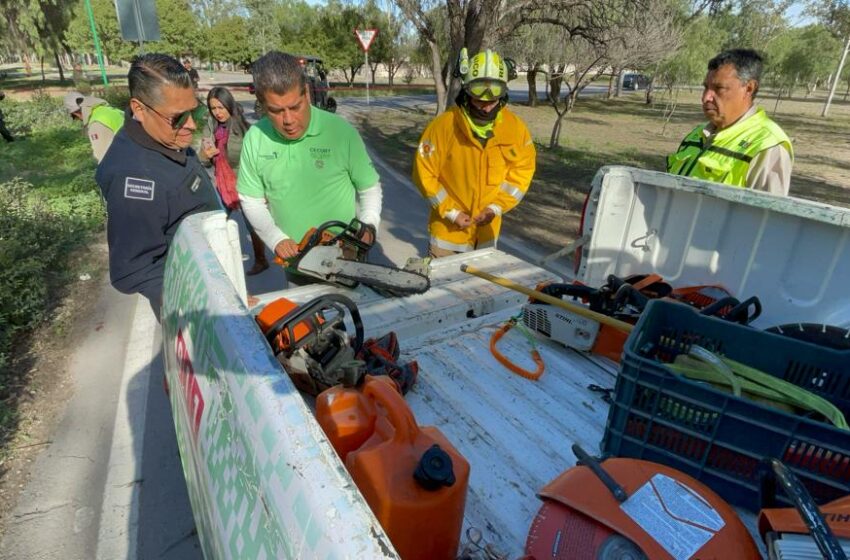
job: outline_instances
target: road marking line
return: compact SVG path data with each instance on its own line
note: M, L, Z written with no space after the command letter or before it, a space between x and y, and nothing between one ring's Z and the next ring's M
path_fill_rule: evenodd
M135 560L137 556L140 501L139 497L147 400L151 372L150 368L154 355L155 330L159 327L146 299L138 296L126 352L117 407L100 519L96 560L111 560L118 559Z

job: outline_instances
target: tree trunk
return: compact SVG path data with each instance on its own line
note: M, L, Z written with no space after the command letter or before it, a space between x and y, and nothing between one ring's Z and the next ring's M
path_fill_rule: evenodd
M619 69L616 75L616 80L615 97L620 98L622 91L622 87L624 75L623 74L623 69Z
M555 110L557 114L556 120L554 124L552 132L550 136L549 148L554 149L560 145L560 135L562 124L563 119L566 114L566 109L562 112L558 110L557 106L555 106Z
M606 99L610 99L614 94L616 90L616 85L615 80L619 74L618 70L616 68L612 68L612 73L610 78L606 95Z
M654 88L653 90L654 82L654 77L652 77L647 85L645 97L645 105L651 105L653 102Z
M55 62L57 66L59 72L60 78L60 83L64 83L65 80L63 68L57 52L55 49L53 50Z
M782 91L780 87L777 93L775 104L772 113L774 116L776 112L781 99L781 95Z
M528 88L528 107L536 107L538 104L538 97L536 87L536 76L538 72L538 65L534 64L529 69L526 76Z
M372 64L370 61L369 67L370 65L371 77L371 84L374 85L376 84L376 77L377 69L380 65L380 63L376 63Z
M428 42L431 53L431 62L433 78L437 97L437 103L436 114L438 115L444 112L447 106L447 94L444 82L442 76L442 65L439 45L434 41L429 40Z
M548 80L549 84L549 98L550 102L555 103L559 101L562 83L562 77L561 72L558 68L556 71L557 78L550 75Z
M848 80L847 85L847 90L846 90L844 95L843 98L844 101L847 101L848 95L850 95L850 80Z
M40 66L41 70L42 82L44 84L46 80L45 72L44 67L44 57L40 55Z

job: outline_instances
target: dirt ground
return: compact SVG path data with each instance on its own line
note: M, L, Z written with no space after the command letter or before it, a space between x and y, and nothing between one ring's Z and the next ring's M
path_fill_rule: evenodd
M677 108L662 135L665 100L657 96L655 105L646 105L642 93L630 94L618 99L587 98L579 100L573 113L566 117L561 131L560 148L547 148L556 113L548 106L531 107L514 104L510 106L528 125L538 149L537 170L531 189L521 205L506 215L505 228L514 235L553 251L575 238L582 205L596 171L604 165L621 164L663 171L666 155L676 149L680 141L695 125L704 120L699 103L699 90L681 91ZM824 98L782 100L774 114L775 98L768 95L758 101L792 138L795 152L795 162L790 195L842 206L850 206L850 102L844 102L839 95L832 105L829 118L820 118ZM429 105L412 109L372 109L367 118L362 115L358 125L368 143L377 147L382 157L392 163L400 172L408 174L421 131L432 116Z
M2 407L17 411L17 420L6 433L0 434L3 443L0 455L0 535L14 508L19 494L26 484L35 458L51 442L50 438L69 398L73 393L72 381L69 377L66 362L70 349L75 348L84 334L74 330L74 325L85 319L93 310L98 296L97 281L106 272L108 256L105 239L101 239L72 257L71 269L74 280L57 294L56 304L52 309L53 321L19 344L29 349L26 353L15 357L10 367L17 384L9 389L10 396L0 403Z

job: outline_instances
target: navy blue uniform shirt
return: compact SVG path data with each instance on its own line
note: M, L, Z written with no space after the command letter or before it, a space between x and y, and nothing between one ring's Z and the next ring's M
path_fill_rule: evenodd
M159 317L165 261L169 245L181 220L190 214L221 209L221 205L209 176L191 148L179 151L161 145L150 137L128 111L123 128L116 134L110 147L97 169L96 178L107 206L107 234L109 249L110 277L112 285L123 293L140 293L150 300L155 312Z

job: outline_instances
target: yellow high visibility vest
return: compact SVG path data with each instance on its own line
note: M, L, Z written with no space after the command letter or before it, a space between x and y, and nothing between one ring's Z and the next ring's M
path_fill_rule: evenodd
M760 108L754 114L717 133L711 145L705 148L703 131L708 124L699 125L687 135L680 145L677 151L667 157L667 173L707 180L732 186L745 188L750 164L754 157L762 151L777 145L783 145L793 159L792 143L781 128L765 114L764 110Z

